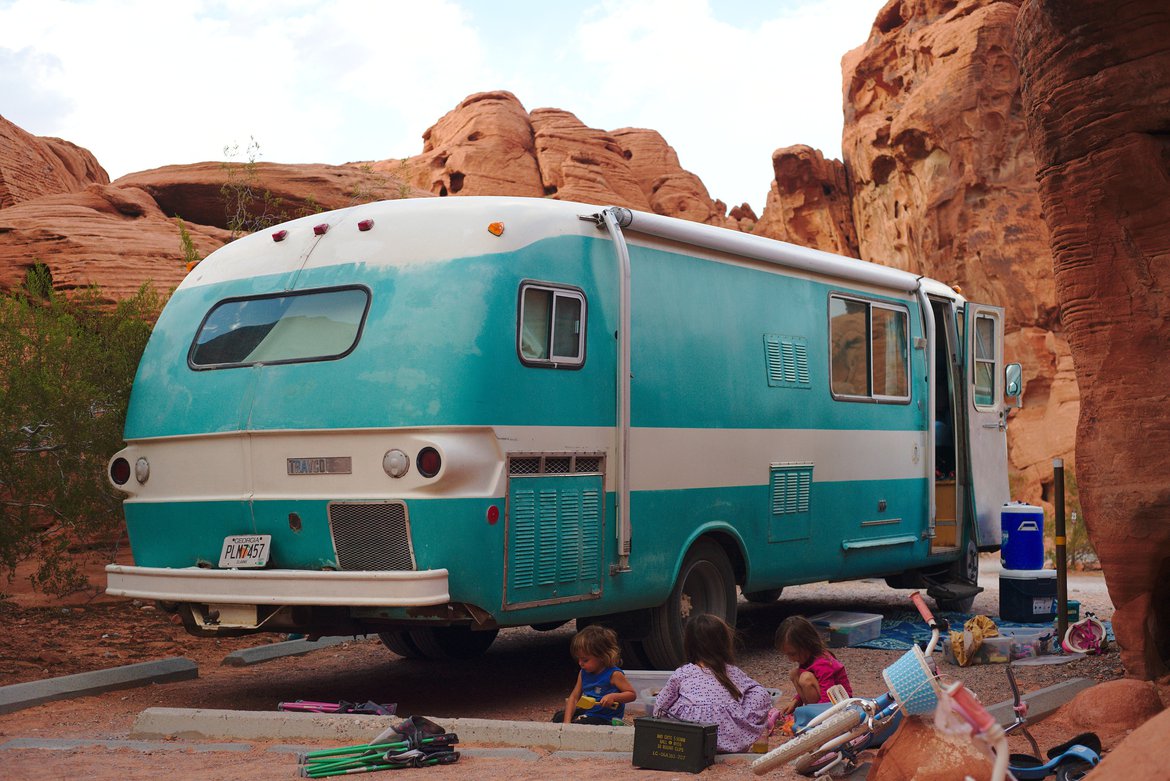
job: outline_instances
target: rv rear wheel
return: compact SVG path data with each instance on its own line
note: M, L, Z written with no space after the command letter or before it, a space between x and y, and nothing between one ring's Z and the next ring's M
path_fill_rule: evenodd
M666 602L650 611L650 630L644 644L650 662L659 669L672 669L682 666L686 661L683 651L683 628L690 617L703 613L709 613L721 618L734 628L736 617L736 585L732 568L724 550L711 540L704 539L698 541L687 553L675 584Z
M421 658L423 654L412 641L407 630L391 630L379 633L379 637L384 646L392 652L405 658Z
M469 659L482 655L493 643L499 630L474 631L466 627L451 626L449 627L427 627L409 630L410 639L424 657L439 660L458 660Z

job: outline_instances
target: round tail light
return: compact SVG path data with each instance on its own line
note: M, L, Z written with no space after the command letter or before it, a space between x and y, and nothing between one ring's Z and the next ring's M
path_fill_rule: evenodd
M441 470L442 460L440 454L434 447L425 447L419 453L416 460L417 467L421 475L426 478L434 477Z
M126 484L130 478L131 474L131 467L128 461L124 458L118 457L110 464L110 473L111 479L115 484L120 486Z

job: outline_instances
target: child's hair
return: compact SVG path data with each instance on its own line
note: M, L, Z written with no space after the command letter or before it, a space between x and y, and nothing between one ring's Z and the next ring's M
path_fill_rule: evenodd
M587 655L595 657L602 661L605 667L611 667L620 666L621 660L617 635L613 630L598 624L590 624L580 631L576 633L571 642L570 649L571 655L575 658Z
M704 613L692 617L685 625L683 638L684 652L689 662L702 665L709 669L734 699L739 700L742 694L738 687L733 683L727 673L727 666L734 663L734 632L728 624L715 615Z
M778 627L775 634L774 641L775 648L782 651L785 645L791 646L801 657L800 662L802 666L828 652L823 640L816 627L803 616L796 615L785 618Z

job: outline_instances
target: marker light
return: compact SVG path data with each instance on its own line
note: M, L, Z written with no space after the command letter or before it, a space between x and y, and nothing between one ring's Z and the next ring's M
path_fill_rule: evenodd
M442 463L441 457L438 451L432 447L426 447L421 450L418 455L416 461L418 469L421 475L426 478L434 477L440 470Z
M491 222L488 227L488 232L497 237L502 236L504 229L504 222Z
M319 236L323 235L328 231L329 227L328 223L322 223L314 226L313 231L315 235Z
M398 449L392 449L385 454L383 460L383 467L388 475L395 478L399 478L403 476L409 471L410 461L409 457L402 451Z
M118 457L110 464L110 473L111 479L117 486L125 485L128 481L131 474L131 470L129 462L124 458Z
M493 505L488 508L486 516L489 525L495 525L499 519L499 508L495 505Z
M357 225L359 231L367 231L371 230L374 225L374 219L365 219L358 222Z
M288 234L287 230L282 229L277 231L272 234L272 238L274 242L278 242L282 241L286 238Z
M149 478L150 474L150 467L146 458L141 457L136 461L135 468L135 477L140 484L145 484Z

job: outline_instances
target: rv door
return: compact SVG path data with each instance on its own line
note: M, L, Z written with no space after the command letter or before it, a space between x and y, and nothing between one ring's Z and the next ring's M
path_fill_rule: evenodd
M968 302L965 307L966 358L964 370L968 411L971 485L975 516L975 542L979 549L994 549L1001 543L999 510L1009 499L1007 468L1006 422L1007 408L1004 403L1003 308Z

